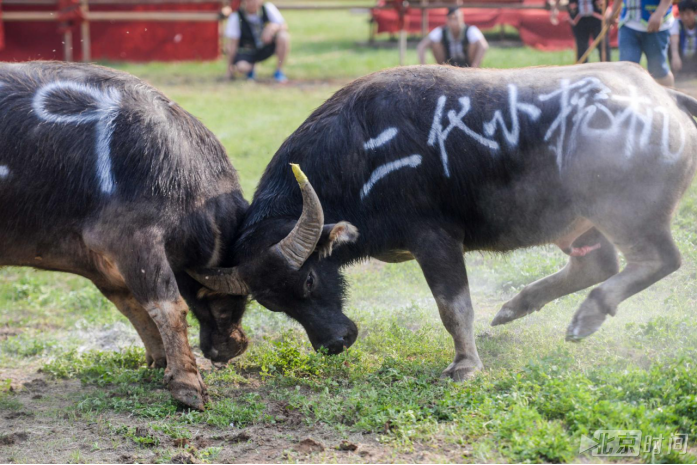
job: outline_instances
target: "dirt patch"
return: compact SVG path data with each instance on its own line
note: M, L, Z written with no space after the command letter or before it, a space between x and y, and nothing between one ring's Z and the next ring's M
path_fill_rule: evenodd
M70 334L84 342L78 349L78 353L90 350L111 351L119 351L131 346L141 346L141 342L135 330L131 325L121 322L106 325L100 329L91 328L88 330L80 330Z
M33 416L33 413L29 412L21 411L13 411L3 417L7 420L15 420L24 417L29 417Z
M356 451L358 448L358 446L348 441L342 441L338 448L339 450L346 451Z
M255 425L244 428L218 428L204 424L188 425L186 437L174 439L153 426L152 420L110 411L94 413L80 411L76 408L84 399L106 389L82 384L78 380L55 381L35 372L23 374L24 383L12 382L20 386L11 396L20 406L11 410L0 410L0 463L41 463L50 462L125 463L144 462L199 463L203 462L230 463L269 463L288 462L313 463L440 462L461 461L464 449L458 446L440 448L437 455L432 447L417 444L408 452L397 452L391 444L380 444L375 434L343 433L323 424L307 424L307 418L283 401L268 398L264 388L250 375L248 384L240 392L250 390L261 394L266 405L266 414L274 418L274 422ZM154 438L140 444L132 438ZM26 447L29 440L32 447Z
M20 432L18 433L12 433L8 434L0 435L0 445L6 446L18 444L27 440L28 440L29 436L26 432Z
M247 442L251 439L252 439L250 435L249 434L245 432L241 432L233 435L228 436L225 438L229 443L234 444L245 442Z
M305 454L309 454L317 452L322 452L325 450L325 446L322 443L311 438L306 438L301 441L295 448L295 450L301 453Z
M171 463L176 464L192 464L197 463L197 462L193 456L189 453L180 453L182 454L178 454L173 457Z
M0 327L0 341L19 335L21 333L19 330L13 329L6 327Z
M304 418L302 414L296 410L286 402L280 401L270 405L271 411L272 411L276 422L285 424L289 426L292 426L301 424Z

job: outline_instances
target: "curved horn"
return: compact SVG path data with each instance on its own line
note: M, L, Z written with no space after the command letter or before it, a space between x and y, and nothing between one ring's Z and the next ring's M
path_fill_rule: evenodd
M250 295L250 289L241 277L238 268L212 268L193 270L186 270L189 275L201 284L214 291L226 294L235 295Z
M319 198L305 175L297 164L291 164L292 169L302 193L303 203L302 213L294 228L288 235L275 246L293 269L299 270L313 252L320 238L324 224L324 217L322 207Z

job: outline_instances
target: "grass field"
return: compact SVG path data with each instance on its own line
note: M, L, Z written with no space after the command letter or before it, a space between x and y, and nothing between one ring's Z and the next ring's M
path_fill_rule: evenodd
M243 324L253 343L247 353L224 368L201 364L212 400L205 413L178 409L162 385L163 371L144 368L144 352L132 327L90 283L74 276L13 268L0 270L0 462L169 462L182 460L240 462L559 462L612 460L578 455L580 438L599 429L640 430L653 440L638 456L623 459L632 462L695 462L697 431L697 323L693 315L697 298L697 190L693 186L682 203L673 228L684 261L681 270L623 304L596 335L578 345L564 342L564 330L586 292L559 299L535 314L506 326L491 328L488 323L502 304L528 283L564 266L564 254L549 246L502 255L468 254L467 259L475 306L477 344L486 369L475 379L460 385L437 378L453 358L453 347L420 271L414 262L397 265L370 262L346 269L352 291L346 312L360 327L359 341L346 353L332 358L313 352L300 325L251 303ZM117 66L150 81L203 121L221 139L240 175L248 199L275 149L319 104L350 79L397 63L397 50L356 47L367 36L366 17L343 13L287 14L295 46L288 73L294 82L284 87L267 83L223 82L223 63L124 65ZM484 64L499 68L571 62L572 52L544 53L518 47L499 49L494 45ZM670 441L677 434L689 435L687 453L670 450ZM191 317L190 341L198 353L198 323ZM259 75L268 77L273 66L263 66ZM408 61L417 62L413 49Z

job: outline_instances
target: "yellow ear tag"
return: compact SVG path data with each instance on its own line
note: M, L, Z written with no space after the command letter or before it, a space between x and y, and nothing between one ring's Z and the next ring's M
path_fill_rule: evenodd
M291 166L296 179L301 188L302 187L309 182L306 176L303 172L298 164L290 163Z

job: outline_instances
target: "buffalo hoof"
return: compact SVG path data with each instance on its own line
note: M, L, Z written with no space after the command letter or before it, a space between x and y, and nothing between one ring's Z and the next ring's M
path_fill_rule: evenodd
M166 374L165 378L172 396L177 401L187 407L201 411L205 410L205 405L209 400L206 387L199 373L188 373L176 377Z
M470 361L466 360L455 363L455 362L448 366L441 374L441 379L451 379L455 382L461 382L472 378L484 367L478 360L476 364Z
M608 312L600 306L595 299L590 298L585 300L575 314L570 324L567 329L566 340L572 342L577 342L595 333L602 325L606 318Z
M530 305L520 305L514 303L515 299L514 299L502 305L502 307L491 322L491 326L496 326L505 324L540 310L542 308Z

